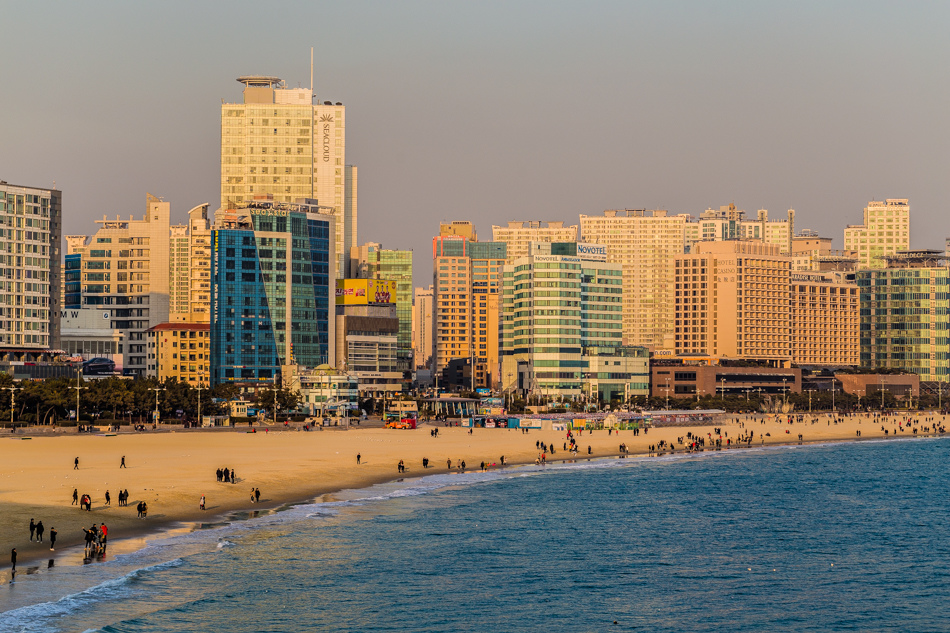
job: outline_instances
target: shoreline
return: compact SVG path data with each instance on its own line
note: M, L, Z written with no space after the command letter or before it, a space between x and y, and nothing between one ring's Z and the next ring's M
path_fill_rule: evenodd
M18 549L18 571L50 559L66 559L74 551L82 552L83 543L78 530L70 534L60 528L56 552L50 552L46 543L41 549L30 543L24 526L34 513L41 516L43 512L59 514L73 513L81 526L87 518L106 523L110 528L109 544L124 553L136 551L151 541L177 532L201 530L203 525L226 525L316 502L345 490L357 490L388 482L458 472L437 461L426 470L418 466L418 460L412 462L405 473L394 472L399 453L394 454L391 439L408 440L414 445L442 443L442 437L430 442L428 436L408 431L362 428L327 437L312 433L302 439L331 441L318 443L344 446L374 442L387 444L387 450L364 451L363 465L342 474L339 463L329 464L335 476L320 483L295 480L291 477L299 463L287 465L289 469L281 469L279 480L285 485L273 487L273 492L265 492L259 504L239 500L250 483L249 477L239 477L237 485L214 482L210 485L193 484L193 490L209 489L209 509L203 512L197 509L197 499L190 490L186 494L195 500L193 504L182 505L179 500L173 508L162 507L163 513L154 515L156 519L117 518L117 513L133 511L136 494L132 494L128 508L105 507L97 503L89 513L59 504L20 504L9 502L5 482L10 476L5 467L0 472L0 516L8 517L0 522L6 536L0 538L0 546L7 553L12 546ZM547 456L548 463L588 461L620 458L619 443L627 444L628 456L638 458L654 456L648 447L663 440L669 441L693 433L705 438L717 426L731 439L743 431L755 431L753 444L737 444L719 449L707 445L700 453L796 445L851 442L867 440L937 437L944 435L933 431L916 435L906 432L886 435L880 431L881 421L866 417L841 419L834 425L819 425L809 422L812 417L824 422L828 414L817 414L802 422L789 424L768 419L761 425L757 417L754 422L745 416L738 416L707 427L655 427L646 434L634 437L630 430L609 436L603 431L589 431L577 437L579 445L595 444L599 447L591 456L581 451L576 457L558 448L554 456ZM504 452L508 468L535 464L533 441L561 442L565 432L533 430L524 436L517 430L495 429L476 429L473 437L459 427L438 427L422 424L418 430L439 429L441 434L454 436L455 442L447 448L460 449L458 444L465 443L468 449L476 438L499 449L512 448L512 444L532 444L526 451L523 447L510 455ZM174 433L146 435L127 435L128 440L153 442L153 438L174 437ZM6 557L0 576L0 584L9 583L10 562ZM770 435L765 443L760 443L764 433L794 428L795 433L782 433L777 437ZM656 452L656 456L690 453L681 447L672 452L667 448ZM917 427L928 425L923 419L930 417L943 421L943 416L917 415ZM272 434L256 434L260 436L302 436L291 431L279 431ZM204 434L205 439L217 440L228 435L219 432ZM49 436L37 435L31 446L55 439ZM798 431L809 437L820 428L827 431L799 442ZM479 465L473 461L466 465L466 472L479 471ZM388 467L377 466L377 460L385 456L391 460ZM237 432L229 435L245 442L247 434ZM124 544L142 540L141 544L126 551ZM884 426L896 427L898 419L886 419ZM76 452L75 446L62 447L66 455ZM197 434L177 435L190 440ZM855 429L869 431L856 437ZM244 467L241 472L255 472L252 468ZM495 465L488 470L498 469L497 460L491 460ZM224 500L214 501L224 493ZM46 522L47 536L51 525ZM736 417L740 418L740 425L735 424ZM68 436L74 442L77 436ZM877 431L870 427L876 423Z

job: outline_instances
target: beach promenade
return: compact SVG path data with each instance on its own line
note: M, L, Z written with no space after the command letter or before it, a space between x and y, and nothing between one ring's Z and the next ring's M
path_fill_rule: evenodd
M358 488L393 479L445 472L450 459L455 473L462 459L468 471L478 470L483 461L497 469L503 455L509 465L535 463L540 452L535 443L555 446L556 454L547 453L547 462L586 458L589 445L592 459L618 456L623 443L632 458L650 454L651 448L664 443L682 454L689 434L706 439L705 450L714 450L710 435L720 428L723 450L735 450L738 438L754 433L751 443L743 442L740 447L799 443L799 433L805 443L893 438L933 435L947 420L931 413L895 415L880 420L869 415L842 417L798 413L805 421L788 424L788 416L726 417L712 426L651 428L647 433L595 431L574 432L580 450L576 457L563 449L566 432L510 429L468 429L423 423L418 430L358 428L306 432L279 427L248 434L247 428L207 431L121 433L112 436L87 434L39 435L24 441L29 432L0 435L0 569L8 569L10 549L17 548L19 565L57 557L63 549L83 544L83 528L104 523L108 526L110 547L119 539L139 538L183 523L221 521L295 502L303 502L344 489ZM29 520L44 522L47 543L30 542ZM92 497L91 512L72 504L73 491ZM217 482L216 470L226 468L236 472L236 483ZM58 533L56 552L49 551L48 534L53 527ZM136 505L143 500L148 504L148 518L137 518ZM129 490L128 506L119 507L119 490ZM251 502L252 487L261 491L259 503ZM404 460L406 473L397 472L398 461ZM206 510L198 509L202 494L206 499ZM111 494L111 505L105 505L106 490ZM429 459L429 469L422 468L423 457Z

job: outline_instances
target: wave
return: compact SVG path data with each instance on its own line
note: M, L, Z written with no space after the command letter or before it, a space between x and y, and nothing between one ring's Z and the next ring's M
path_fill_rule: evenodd
M57 600L18 608L4 613L0 626L0 633L25 633L48 630L47 624L51 619L64 617L89 608L102 601L115 600L127 597L134 586L143 576L180 566L184 562L180 557L169 561L133 570L120 577L104 581L83 591L65 596Z

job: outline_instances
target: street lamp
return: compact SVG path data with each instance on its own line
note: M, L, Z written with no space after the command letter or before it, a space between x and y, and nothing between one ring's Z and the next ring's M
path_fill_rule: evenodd
M881 406L882 412L884 409L884 378L882 374L880 383L881 385L880 389L881 393Z
M160 421L160 417L158 404L159 392L166 389L162 387L157 387L156 388L152 388L148 389L155 392L155 405L154 422L157 423ZM78 400L78 394L77 396L77 402Z
M669 397L670 379L666 377L666 410L669 410Z
M812 394L814 391L814 389L808 389L809 397L809 413L813 412L812 411Z
M832 413L834 416L835 410L836 412L835 399L836 391L836 387L833 385L832 389L833 403L833 408Z
M724 407L724 393L725 389L724 385L725 381L725 378L721 378L720 383L721 381L721 394L723 405Z
M10 420L11 428L13 428L15 403L15 392L23 388L13 385L4 389L11 392L11 413Z
M783 378L783 400L786 405L787 403L787 378Z
M203 426L202 422L201 413L201 391L203 388L203 372L199 372L199 381L197 386L198 396L197 394L198 412L198 417L199 427Z
M76 419L77 427L79 424L79 413L80 391L86 387L81 386L82 374L81 368L77 373L77 386L71 386L72 389L76 389Z

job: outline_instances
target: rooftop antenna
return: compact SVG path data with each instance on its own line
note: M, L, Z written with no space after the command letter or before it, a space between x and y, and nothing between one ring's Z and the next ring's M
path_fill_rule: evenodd
M313 97L313 47L311 47L310 56L310 88L311 94Z

